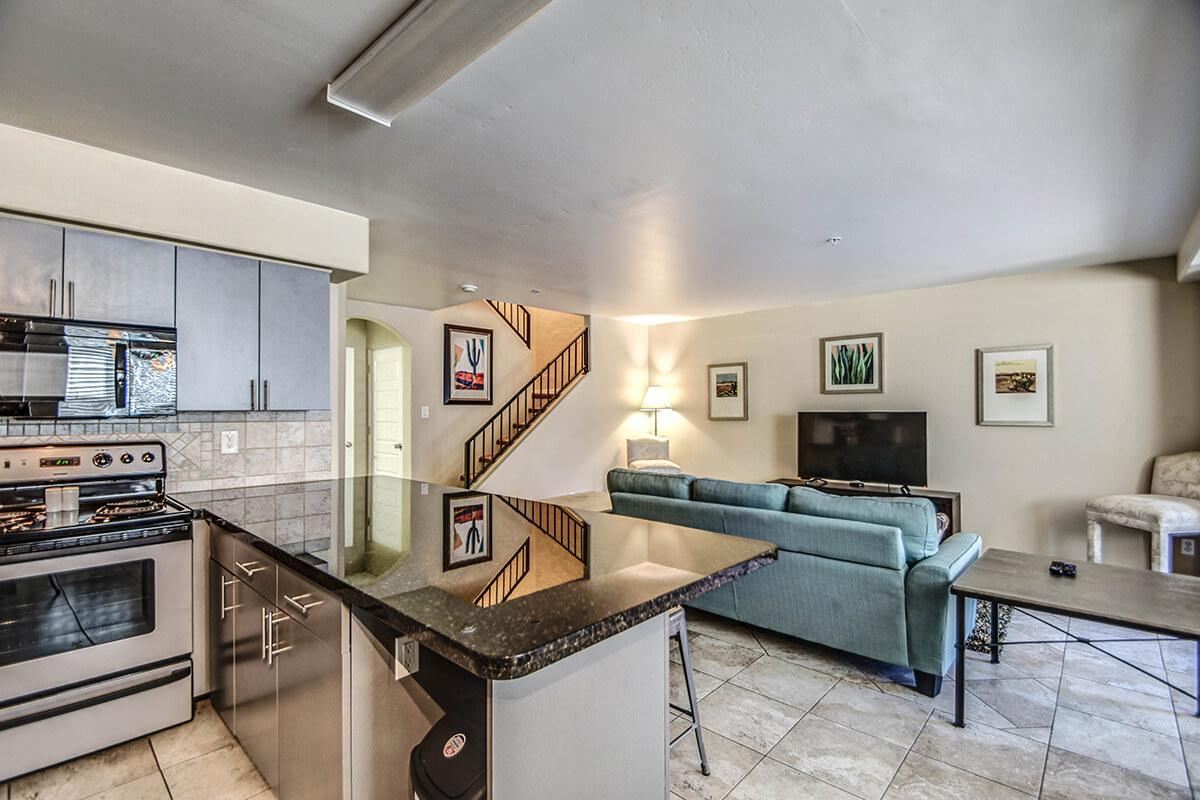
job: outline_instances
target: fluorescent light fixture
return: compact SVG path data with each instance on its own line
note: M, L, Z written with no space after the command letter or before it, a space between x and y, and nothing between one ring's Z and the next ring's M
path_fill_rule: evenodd
M327 87L327 102L387 126L406 109L433 91L501 40L551 0L416 0L395 23Z

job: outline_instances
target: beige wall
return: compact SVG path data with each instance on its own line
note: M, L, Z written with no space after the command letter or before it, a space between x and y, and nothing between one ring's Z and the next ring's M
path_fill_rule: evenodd
M689 472L739 479L762 480L795 473L797 410L925 410L929 412L929 485L963 492L963 527L983 534L987 545L1084 558L1084 502L1091 496L1147 489L1151 458L1200 445L1200 285L1176 283L1172 258L1149 262L1056 271L658 326L650 329L651 377L668 388L675 411L662 414L660 429L671 438L672 457ZM1049 429L975 426L974 348L1052 342L1056 352L1056 426ZM882 330L885 335L885 394L832 397L819 394L819 337ZM749 362L749 422L714 422L706 419L705 364L742 360ZM1110 561L1145 567L1145 546L1141 536L1129 533L1111 536L1105 550Z
M638 410L647 382L647 328L641 325L594 316L589 319L591 346L591 372L542 419L526 441L512 451L481 485L489 491L529 497L549 497L576 492L602 490L607 469L625 464L625 438L648 432L649 420Z

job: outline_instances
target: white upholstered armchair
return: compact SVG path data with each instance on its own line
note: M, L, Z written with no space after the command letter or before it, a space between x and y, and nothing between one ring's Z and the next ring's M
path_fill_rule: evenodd
M1200 451L1155 458L1150 495L1116 495L1094 499L1087 504L1087 519L1088 561L1101 562L1103 523L1109 523L1148 532L1151 537L1151 568L1161 572L1171 572L1172 538L1181 535L1200 535Z

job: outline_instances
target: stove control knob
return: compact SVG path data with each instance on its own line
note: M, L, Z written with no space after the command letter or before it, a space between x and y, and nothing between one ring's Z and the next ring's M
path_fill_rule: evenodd
M125 453L120 456L121 463L126 465L131 464L134 460L134 456L130 453Z
M106 468L112 464L113 460L112 455L107 452L99 452L94 455L92 461L95 466L99 468Z
M147 451L142 454L142 461L149 464L154 462L156 458L155 454L151 451Z

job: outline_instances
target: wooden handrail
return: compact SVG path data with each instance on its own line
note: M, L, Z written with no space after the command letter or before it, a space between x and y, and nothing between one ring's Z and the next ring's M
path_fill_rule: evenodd
M527 348L531 346L531 315L527 307L520 304L487 299L487 303L498 313L523 342Z
M468 489L498 460L501 455L520 440L532 425L534 418L558 399L577 378L590 371L590 331L586 328L524 385L464 443L464 484Z

